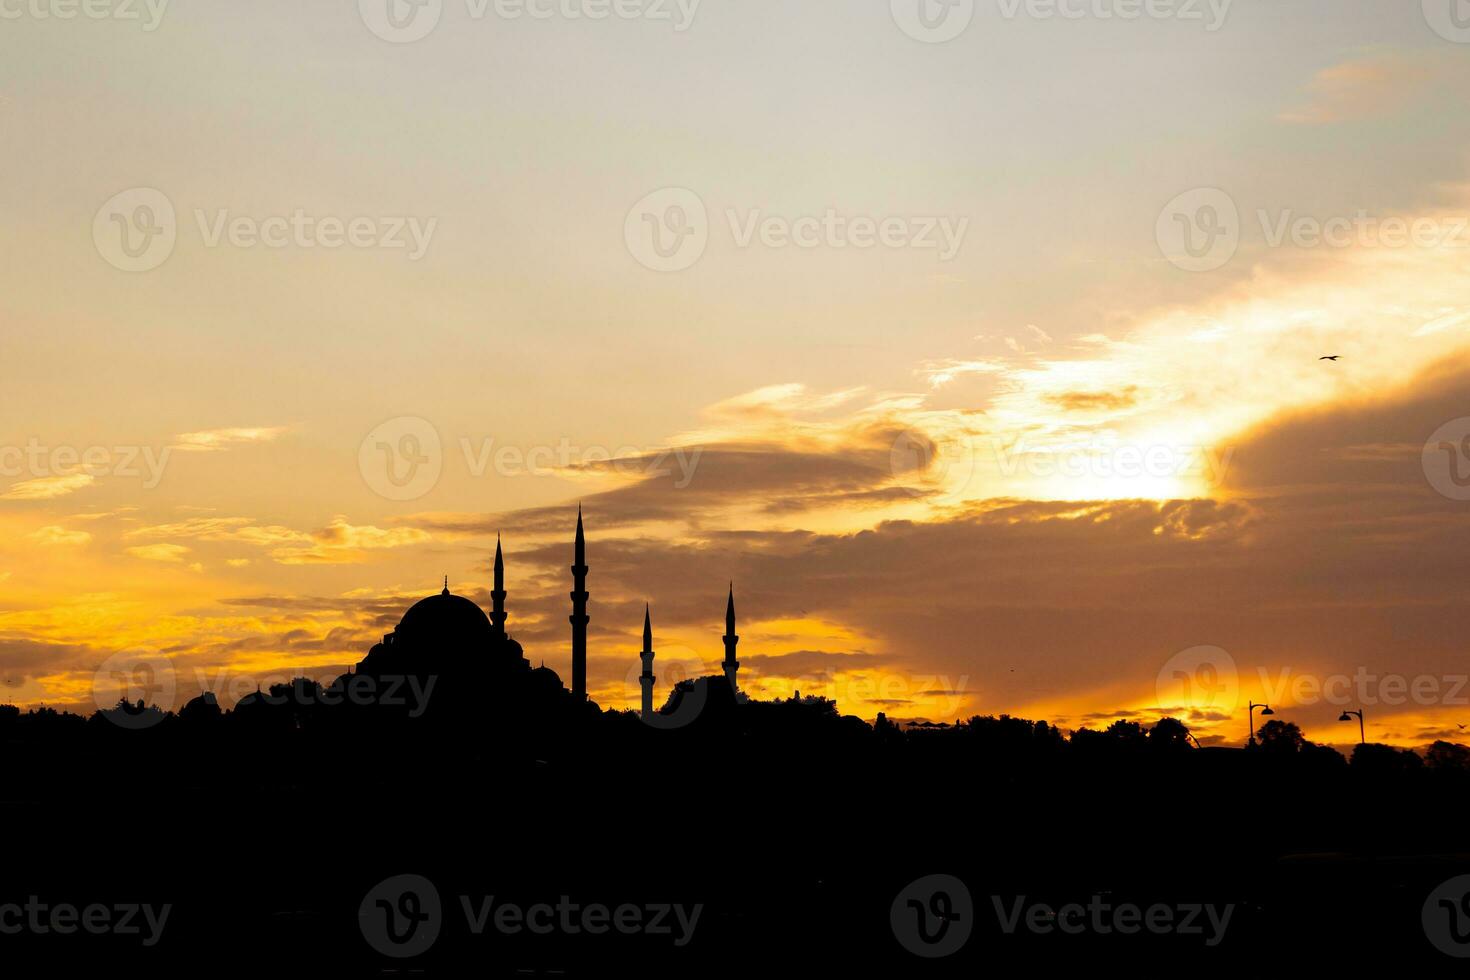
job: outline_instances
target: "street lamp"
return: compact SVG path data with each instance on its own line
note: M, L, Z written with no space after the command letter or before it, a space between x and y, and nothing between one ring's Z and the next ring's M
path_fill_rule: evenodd
M1249 744L1256 744L1255 732L1253 720L1254 709L1261 708L1263 716L1270 716L1275 714L1269 705L1265 704L1257 704L1249 701L1248 706Z
M1366 744L1365 732L1363 714L1363 710L1344 710L1339 718L1339 722L1350 722L1355 715L1358 720L1360 725L1360 744Z

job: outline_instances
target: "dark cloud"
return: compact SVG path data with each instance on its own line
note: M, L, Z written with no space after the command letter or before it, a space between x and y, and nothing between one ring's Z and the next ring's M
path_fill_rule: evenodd
M858 431L839 451L804 450L768 443L728 443L578 465L572 469L600 473L620 473L632 481L623 486L583 498L584 509L598 513L598 527L603 532L659 522L700 527L713 516L725 513L732 503L761 502L765 510L794 512L838 505L876 506L925 494L927 490L890 486L898 477L918 475L932 462L933 452L894 455L899 440L923 440L923 436L897 428L873 427ZM575 506L559 505L490 515L414 514L396 522L442 533L491 536L501 533L534 536L568 534L575 525Z
M89 645L52 642L24 635L0 634L0 682L9 687L17 687L31 680L62 675L77 671L93 671L112 653Z
M890 522L853 534L704 531L672 544L648 537L596 535L593 547L594 576L606 595L653 597L656 623L708 626L714 654L725 584L734 578L742 616L758 619L817 618L848 624L882 644L884 668L972 678L974 704L995 712L1042 700L1082 698L1122 687L1146 695L1170 655L1207 643L1227 648L1252 683L1259 669L1351 674L1360 666L1378 674L1449 675L1461 672L1470 572L1463 544L1470 532L1470 504L1447 500L1430 488L1414 453L1364 453L1351 447L1420 445L1438 426L1470 406L1470 377L1440 371L1382 399L1278 419L1234 442L1230 481L1220 499L1092 502L989 501L930 522ZM1301 720L1330 725L1339 709L1321 703L1294 713ZM1189 718L1195 724L1237 720L1218 710ZM642 606L634 602L618 613L633 631Z
M1082 721L1086 724L1101 722L1110 722L1122 719L1137 718L1140 713L1136 711L1120 710L1111 712L1090 712L1082 715Z

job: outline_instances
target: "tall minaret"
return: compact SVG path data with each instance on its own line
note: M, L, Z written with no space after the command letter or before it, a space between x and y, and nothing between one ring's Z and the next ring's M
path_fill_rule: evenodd
M641 714L645 723L653 718L653 694L656 678L653 672L653 663L655 655L652 646L651 614L649 608L646 606L642 651L640 655L643 669L639 679L642 691Z
M589 595L586 589L586 576L589 570L586 564L585 543L581 507L579 506L575 543L574 565L570 567L574 578L574 591L569 594L573 604L573 613L569 618L572 628L572 692L575 698L586 700L587 692L586 662L587 650L587 626L589 622L586 605Z
M493 603L493 608L490 618L497 636L501 638L505 637L505 624L507 617L504 604L507 596L504 577L504 560L499 536L497 536L497 547L494 564L494 588L491 594Z
M736 648L740 638L736 633L736 620L732 582L729 597L726 615L726 633L723 639L725 650L725 659L723 663L723 670L732 694L738 693L737 675L740 664L736 656Z

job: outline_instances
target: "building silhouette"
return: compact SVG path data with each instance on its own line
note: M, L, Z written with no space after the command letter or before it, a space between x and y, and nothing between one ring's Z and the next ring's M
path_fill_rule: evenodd
M646 604L642 651L640 655L642 666L642 672L640 676L641 698L641 717L646 721L651 720L654 713L653 704L653 695L656 677L653 671L653 664L655 656L652 646L651 609Z
M569 619L572 629L572 693L575 698L585 700L587 696L586 658L587 654L587 628L588 624L586 578L588 571L586 563L585 540L581 508L579 505L574 550L574 563L571 567L575 587L570 596L573 604L573 611Z
M571 687L568 691L558 673L543 664L533 669L520 643L507 631L507 589L503 542L497 537L489 615L470 598L452 593L446 577L442 590L411 605L400 621L349 673L337 678L333 685L344 689L355 676L386 680L414 677L440 679L440 695L463 708L471 698L487 698L498 706L513 706L517 714L540 711L552 703L591 705L587 692L588 566L583 515L579 506L575 532L571 600ZM738 688L737 634L732 583L727 601L722 674L708 680L719 681L727 697L746 703ZM654 658L650 607L646 605L639 682L641 690L640 716L648 721L656 714ZM671 702L680 700L671 690Z
M725 653L723 672L731 692L738 692L737 674L740 665L735 652L740 638L736 632L736 618L732 582L730 587L726 615L726 632L723 638Z

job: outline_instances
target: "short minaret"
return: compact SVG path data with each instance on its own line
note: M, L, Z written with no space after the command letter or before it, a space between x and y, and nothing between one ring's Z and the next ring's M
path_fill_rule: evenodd
M651 613L646 605L642 651L640 655L642 670L640 681L642 698L641 705L641 716L645 722L651 720L654 714L653 695L656 678L652 668L655 656L652 646Z
M500 539L498 535L494 566L494 588L491 594L493 606L490 618L497 636L503 639L506 635L505 626L507 615L505 608L505 601L507 594L505 587L505 569Z
M573 612L569 619L572 629L572 693L579 701L587 698L587 628L589 621L587 610L588 593L586 587L587 568L582 513L579 505L575 542L574 563L571 569L574 579L574 590L569 594L573 604Z
M723 664L723 671L729 685L732 694L738 693L737 676L740 664L737 658L736 649L740 638L736 633L736 619L732 582L727 606L726 619L726 632L723 638L725 650L725 658Z

